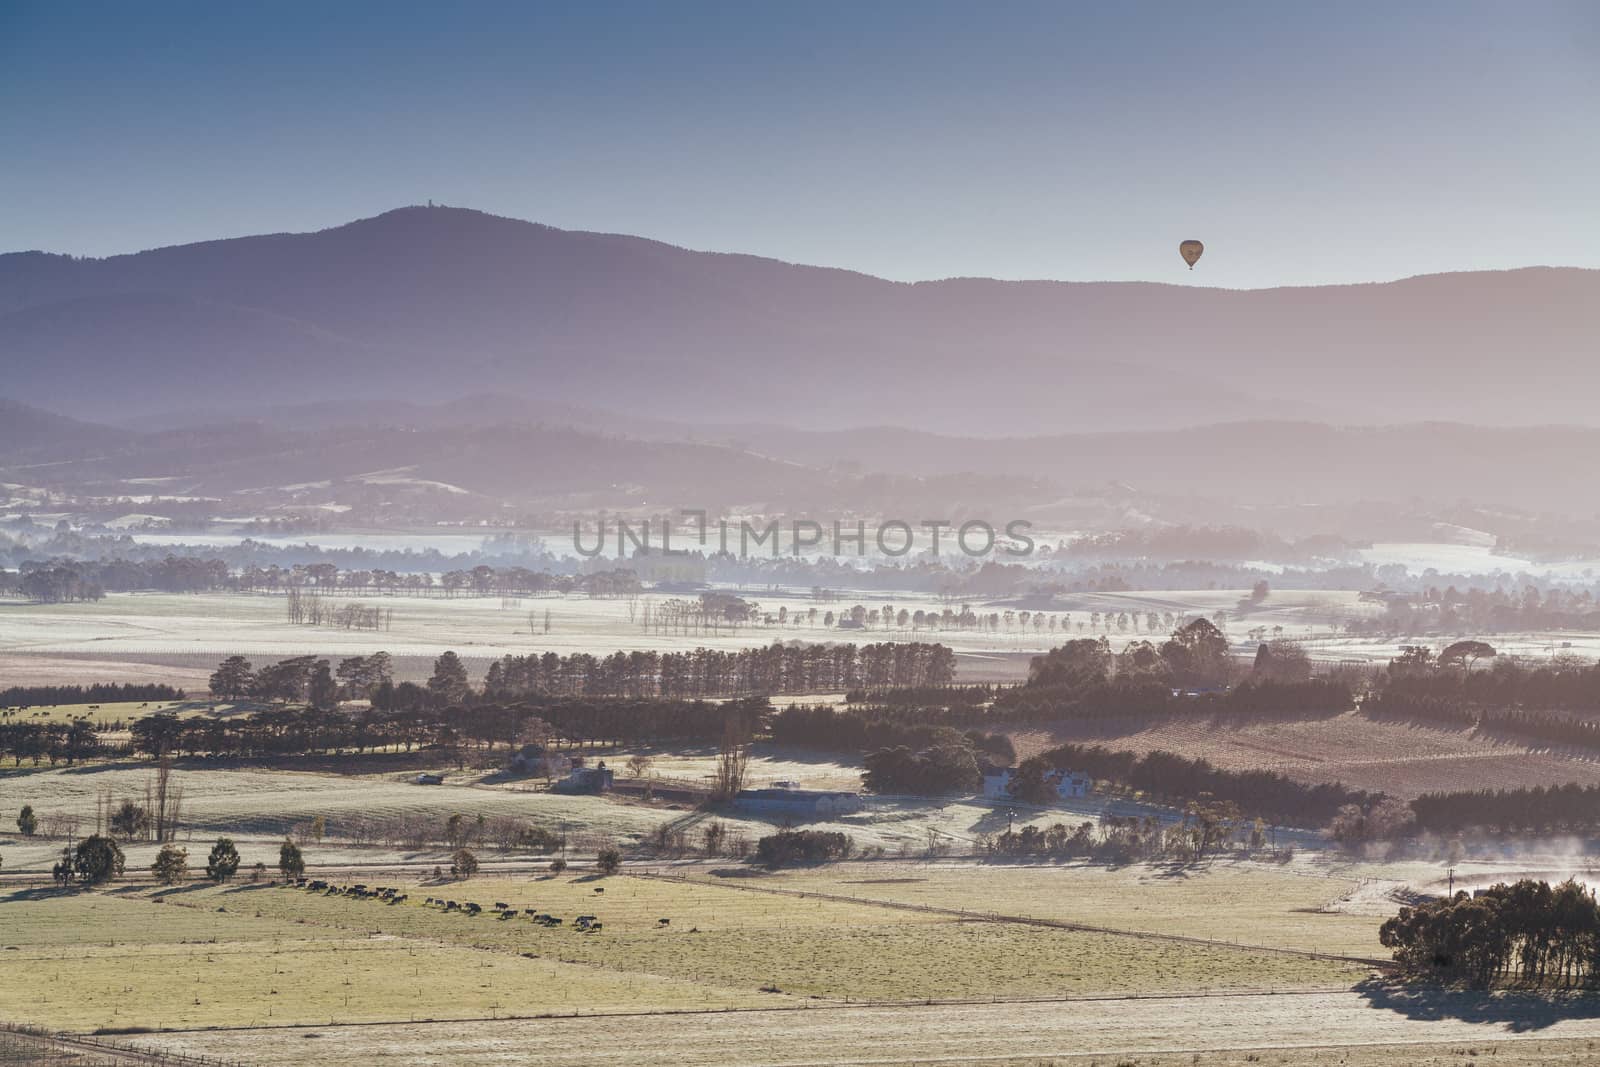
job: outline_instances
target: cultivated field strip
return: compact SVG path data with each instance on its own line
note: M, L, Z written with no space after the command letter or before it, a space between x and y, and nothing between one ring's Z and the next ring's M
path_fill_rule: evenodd
M1594 1005L1564 1014L1516 998L1495 1002L1472 994L1441 993L1417 1003L1380 987L1328 992L1082 999L1058 1002L839 1008L474 1023L470 1028L443 1025L322 1028L312 1031L318 1063L334 1066L415 1062L397 1050L426 1046L433 1067L728 1067L815 1067L943 1065L1102 1067L1136 1061L1140 1067L1227 1067L1251 1063L1296 1067L1420 1067L1425 1064L1500 1066L1595 1063L1600 1021ZM165 1034L150 1040L214 1054L246 1057L264 1067L303 1063L307 1042L274 1030Z

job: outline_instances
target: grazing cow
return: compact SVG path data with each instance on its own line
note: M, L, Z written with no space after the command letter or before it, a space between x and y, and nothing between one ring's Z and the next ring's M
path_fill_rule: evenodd
M603 894L605 891L604 887L594 887L593 892L596 894Z
M589 924L588 931L592 933L601 931L603 927L602 923L598 921Z
M528 917L537 918L539 917L536 909L528 908L529 909L524 909L523 914Z
M454 901L445 901L445 909L447 912L457 910L459 905Z
M670 925L670 918L658 918L658 926L663 927Z
M493 905L493 910L502 911L510 910L510 905L502 902L495 902Z

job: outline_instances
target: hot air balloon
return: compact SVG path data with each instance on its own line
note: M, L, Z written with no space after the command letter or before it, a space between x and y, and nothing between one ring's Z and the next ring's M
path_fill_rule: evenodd
M1179 246L1179 252L1191 270L1203 253L1204 247L1200 240L1183 240Z

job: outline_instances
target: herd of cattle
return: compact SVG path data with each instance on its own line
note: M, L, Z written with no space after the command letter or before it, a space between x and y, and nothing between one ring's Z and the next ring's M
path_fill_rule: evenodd
M364 884L335 885L327 881L296 878L293 884L298 888L327 895L374 900L393 906L404 903L409 897L392 887L370 887ZM513 919L521 915L546 928L564 926L565 919L533 908L517 909L503 902L495 902L488 911L502 921ZM424 902L424 906L435 907L447 913L455 912L472 918L482 914L485 909L477 903L469 901L460 902L429 896ZM603 923L594 915L578 915L571 924L575 930L585 933L595 933L603 930ZM657 928L670 927L670 918L657 919ZM596 893L602 893L603 889L596 888Z
M390 905L403 904L409 897L392 887L369 887L365 884L345 885L336 886L324 880L309 880L303 877L295 879L294 883L296 887L330 896L344 896L356 898L377 900Z

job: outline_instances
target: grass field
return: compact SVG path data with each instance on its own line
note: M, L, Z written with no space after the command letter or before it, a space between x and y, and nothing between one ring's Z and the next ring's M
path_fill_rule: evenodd
M623 877L485 878L437 887L405 885L412 898L399 906L262 884L121 890L77 894L35 890L0 896L0 1004L17 1021L67 1029L224 1026L450 1018L743 1006L787 1001L883 1001L1336 986L1358 980L1364 970L1324 960L1001 922L969 921L857 903L789 899L705 883ZM554 930L520 918L468 917L423 904L425 894L547 911L570 920ZM583 934L569 924L579 912L597 915L605 929Z
M1378 957L1388 955L1377 942L1375 918L1330 907L1357 890L1358 879L1330 871L1321 863L1297 862L1289 869L1243 861L1219 861L1199 868L1146 864L1117 867L1083 864L1004 867L969 864L884 864L848 877L808 870L784 872L750 881L752 885L845 895L862 899L991 912L1096 926L1321 952Z
M680 651L701 647L732 649L763 645L779 640L863 642L937 640L955 649L963 679L1020 678L1028 658L1070 637L1085 636L1093 612L1131 613L1132 627L1111 632L1112 644L1148 636L1146 612L1206 615L1235 610L1243 591L1088 593L1065 599L1049 614L1068 619L1069 630L1015 625L997 630L935 630L894 627L851 631L824 627L822 614L861 605L937 612L947 606L935 596L844 590L837 602L821 604L801 593L763 590L744 593L774 617L783 608L789 620L717 632L665 633L643 627L644 612L669 596L650 592L633 601L575 596L526 599L504 606L498 598L354 598L393 611L392 625L379 633L288 625L281 597L269 595L119 593L91 603L47 604L0 601L0 663L9 675L29 680L147 680L158 662L182 673L182 682L198 689L214 660L236 652L260 661L307 653L335 657L387 650L402 677L424 677L431 658L448 647L471 663L533 651L606 653L620 648ZM1239 641L1251 626L1281 627L1288 636L1331 641L1344 621L1372 610L1346 591L1275 592L1267 603L1228 625ZM1003 612L1009 604L978 602L973 610Z
M93 603L43 604L0 599L0 674L12 684L159 681L201 692L218 659L239 652L258 662L308 654L335 658L384 650L392 654L398 678L425 679L435 656L449 648L459 653L475 677L500 655L542 652L605 654L618 649L682 651L701 646L727 650L793 640L812 642L937 640L954 648L962 681L1016 681L1026 676L1028 658L1073 637L1106 634L1115 649L1132 640L1165 638L1164 628L1148 632L1147 613L1213 617L1225 613L1224 629L1242 656L1254 648L1248 633L1258 628L1301 641L1315 660L1385 663L1418 637L1403 636L1349 637L1345 625L1380 612L1349 590L1275 590L1261 604L1241 609L1244 589L1078 593L1059 598L1048 612L1059 620L1055 630L1014 625L996 631L883 628L849 631L823 626L822 612L862 605L939 611L946 605L936 597L841 589L837 601L821 605L799 590L744 591L772 616L787 608L789 620L711 633L663 633L642 626L645 608L669 596L650 592L632 601L569 596L502 602L497 598L355 597L393 612L391 627L377 633L289 625L281 598L275 595L115 593ZM1600 633L1499 633L1494 642L1501 652L1538 658L1564 642L1577 654L1600 658ZM1130 616L1129 628L1089 629L1096 613ZM975 612L1004 612L1011 604L974 600Z
M761 1002L758 990L729 990L646 973L624 973L521 956L517 951L476 952L468 942L450 943L391 934L370 919L353 927L299 921L290 909L265 906L270 897L295 891L262 887L0 897L0 1002L7 1017L36 1025L82 1031L98 1028L232 1026L292 1022L473 1018L504 1014L718 1007Z

